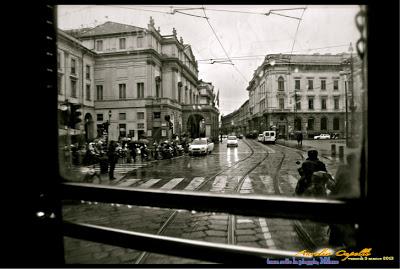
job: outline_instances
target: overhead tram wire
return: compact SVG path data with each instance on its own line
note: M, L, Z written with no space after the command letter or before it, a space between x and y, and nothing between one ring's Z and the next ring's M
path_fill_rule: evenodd
M313 48L301 50L294 51L290 51L275 53L271 53L274 54L284 54L296 52L301 52L317 50L332 48L344 47L348 47L348 44L345 44L341 45L329 46L323 47ZM254 60L254 58L259 58L267 56L264 54L262 55L252 55L236 56L232 56L229 58L236 61L243 60ZM229 59L220 57L221 58L216 58L200 59L196 60L199 62L214 61L229 61L227 60Z
M223 46L222 43L218 37L214 29L209 21L209 20L205 11L204 6L203 7L203 12L207 22L215 36L222 48L229 61L240 75L242 76L246 83L247 83L247 79L246 78L234 64L230 58L227 52Z

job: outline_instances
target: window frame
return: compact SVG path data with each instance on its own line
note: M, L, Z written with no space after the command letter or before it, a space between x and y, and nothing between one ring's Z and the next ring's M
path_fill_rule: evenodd
M96 100L101 101L103 100L103 85L96 85ZM99 94L100 93L102 94Z
M119 90L119 99L121 100L125 100L126 98L126 83L120 83L118 84Z
M314 97L308 97L308 110L314 110ZM309 105L311 104L311 106ZM310 102L311 100L311 103Z
M87 101L91 101L91 86L90 84L86 84L85 100Z
M138 111L137 114L137 119L140 120L144 120L145 118L145 113L142 111ZM143 117L141 116L138 115L143 115Z
M102 113L97 113L96 116L96 121L102 121L100 122L104 121L104 114Z
M119 115L119 120L121 120L125 121L127 118L126 119L127 113L124 112L120 112Z
M126 48L126 38L124 37L120 38L119 39L119 50L125 50ZM123 45L123 46L120 45L124 44ZM123 41L122 43L120 42Z
M144 82L138 82L136 83L137 89L137 96L138 100L140 98L144 98Z
M100 40L96 40L96 51L101 52L104 50L104 46L103 48L104 43L102 39ZM100 49L98 48L100 47ZM100 46L99 45L100 43Z

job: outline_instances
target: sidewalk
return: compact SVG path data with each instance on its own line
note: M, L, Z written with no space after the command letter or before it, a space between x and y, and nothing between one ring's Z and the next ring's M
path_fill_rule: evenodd
M302 146L298 147L296 140L289 140L279 139L275 142L278 144L298 149L306 152L311 149L315 149L318 150L320 156L322 156L331 160L339 160L339 146L344 146L344 156L350 153L355 152L360 152L360 148L347 148L345 144L345 139L337 140L302 140ZM332 143L336 145L336 155L334 158L331 154L331 147Z
M68 182L81 183L88 183L99 184L112 185L113 182L117 182L121 180L125 175L125 173L119 173L115 171L114 172L114 177L117 178L111 181L110 182L108 173L102 174L98 173L100 177L100 179L96 176L95 176L87 181L85 180L85 176L89 167L93 167L91 166L79 166L79 169L77 170L75 165L75 169L73 168L68 168L66 167L64 172L60 171L62 176L64 176Z

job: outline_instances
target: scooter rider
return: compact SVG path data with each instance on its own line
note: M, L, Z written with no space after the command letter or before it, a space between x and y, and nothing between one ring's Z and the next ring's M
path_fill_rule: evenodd
M304 193L311 184L312 182L312 177L314 172L320 171L327 172L327 171L326 167L324 163L318 159L318 151L313 149L308 151L308 158L303 162L301 166L298 170L301 177L297 183L295 191L297 195L303 195Z

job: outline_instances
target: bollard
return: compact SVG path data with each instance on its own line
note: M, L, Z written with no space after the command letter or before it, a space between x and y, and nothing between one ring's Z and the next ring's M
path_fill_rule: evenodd
M339 146L339 158L342 159L344 158L344 146Z
M331 146L331 156L336 156L336 146L337 145L333 144Z

